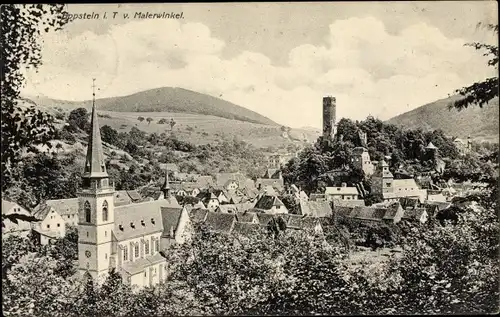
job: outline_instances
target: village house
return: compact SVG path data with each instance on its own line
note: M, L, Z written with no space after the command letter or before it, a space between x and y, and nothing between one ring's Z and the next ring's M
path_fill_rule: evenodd
M299 214L301 215L313 217L327 217L332 215L332 210L331 205L329 202L325 201L308 201L300 200L299 203Z
M370 159L370 156L367 149L363 147L357 147L353 149L352 159L351 157L351 159L354 167L358 168L364 172L365 176L369 177L370 176L374 173L375 167Z
M404 210L404 214L403 215L402 220L404 220L412 222L416 222L425 223L428 219L429 217L426 208L418 207L420 208L408 209Z
M359 195L358 191L356 187L347 187L346 183L342 183L340 187L326 187L325 192L325 196L327 201L332 201L337 199L344 200L358 200Z
M78 221L79 201L77 197L73 199L49 200L37 206L33 211L33 216L39 220L33 224L33 228L35 239L44 245L56 239L65 237L66 231L66 225L77 225Z
M290 186L289 193L293 195L296 200L303 200L308 201L309 199L308 195L294 184L293 184Z
M404 197L418 198L422 203L427 197L427 190L419 188L414 179L395 179L389 169L389 165L383 160L381 160L376 171L372 177L372 193L381 195L384 201L391 202L395 202Z
M281 200L278 197L274 195L263 195L257 202L255 205L254 210L258 212L260 212L272 214L277 214L288 213L288 210Z
M17 224L13 222L7 218L3 219L2 234L3 238L11 235L28 236L31 231L32 227L31 223L27 221L21 220L17 220ZM1 209L2 216L16 214L26 216L31 216L31 213L27 209L12 201L7 199L2 199L2 211Z

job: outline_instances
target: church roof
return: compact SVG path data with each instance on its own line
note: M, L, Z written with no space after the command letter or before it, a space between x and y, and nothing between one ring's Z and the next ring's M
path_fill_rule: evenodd
M89 139L87 147L87 151L83 177L93 177L104 178L108 176L105 165L105 158L103 150L100 132L96 107L94 102L93 104L91 118L91 130L89 134Z
M156 200L116 207L115 208L115 225L114 232L118 241L122 241L136 237L147 235L163 231L163 226L161 212L161 207L174 207L166 200Z

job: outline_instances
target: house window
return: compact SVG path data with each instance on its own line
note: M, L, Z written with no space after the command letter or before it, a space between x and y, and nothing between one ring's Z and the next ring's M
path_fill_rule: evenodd
M50 224L47 224L47 229L50 228Z
M123 250L123 260L126 261L128 260L128 250L129 249L125 248Z
M68 215L67 217L69 220L70 216L70 215Z
M145 271L144 274L145 278L147 275L147 271Z
M58 222L57 227L60 227L60 224Z
M139 246L137 243L134 247L134 257L137 258L139 257Z
M107 201L104 201L102 208L102 215L103 221L108 221L108 205Z
M386 183L386 187L390 187L391 185L391 183Z
M104 232L105 236L106 238L107 236L107 231Z
M105 253L105 259L107 259L107 253Z
M84 205L85 219L86 222L91 222L91 207L89 202L87 200Z
M149 241L145 241L145 254L149 254Z
M89 237L89 232L86 232L87 237Z

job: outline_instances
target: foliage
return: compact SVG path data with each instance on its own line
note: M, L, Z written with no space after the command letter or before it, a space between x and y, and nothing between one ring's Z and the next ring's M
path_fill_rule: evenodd
M71 132L76 132L79 130L85 131L89 131L90 125L89 119L90 115L86 109L84 108L78 108L71 111L68 117L68 121L69 127Z
M146 117L146 121L148 122L149 125L153 120L153 118L149 117L147 119Z
M100 129L102 141L118 147L120 148L123 147L123 144L119 137L119 136L118 132L109 126L105 125L100 128Z
M449 105L450 108L455 108L460 110L466 108L470 105L477 105L482 108L482 107L490 102L493 98L498 97L498 77L491 77L479 82L477 82L469 86L456 90L463 98L460 99ZM483 56L491 58L488 61L488 65L498 70L498 45L494 45L483 43L473 42L464 45L473 47L477 50L484 50ZM488 24L481 24L480 22L478 26L482 26L494 32L495 32L498 37L498 25Z
M145 120L145 118L141 116L140 116L136 119L141 122Z
M23 106L18 105L20 90L25 81L24 69L35 69L42 63L41 58L42 44L41 33L57 30L67 22L64 16L64 7L60 4L43 5L39 4L33 5L18 5L10 4L1 6L1 24L2 28L1 37L2 58L3 62L1 76L1 135L2 153L1 157L2 181L2 192L17 178L12 174L12 170L22 159L22 152L26 149L30 150L32 145L45 144L50 140L55 131L52 117L36 109L33 105Z

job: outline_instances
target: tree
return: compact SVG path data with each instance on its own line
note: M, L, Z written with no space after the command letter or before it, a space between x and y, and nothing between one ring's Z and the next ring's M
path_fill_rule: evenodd
M12 168L22 159L21 154L24 149L30 150L30 145L45 144L53 137L55 130L53 123L53 117L46 113L36 109L32 104L18 106L20 90L25 81L24 68L35 69L42 63L42 45L41 32L47 32L58 30L68 22L63 4L44 5L40 4L30 5L19 5L9 4L0 6L1 14L1 47L2 51L1 94L1 135L2 153L1 158L2 180L2 191L6 189L17 176L13 174Z
M477 105L481 108L494 98L498 96L499 87L498 86L498 77L493 77L483 80L485 81L478 82L466 87L456 90L462 97L462 98L450 104L450 108L455 108L459 110L466 108L470 105ZM498 46L489 44L474 42L476 43L468 43L464 45L473 47L477 50L482 50L487 51L482 55L490 58L488 61L488 65L498 70L498 62L499 58L498 51ZM494 32L495 32L498 37L498 25L478 23L478 27L484 27Z
M62 143L57 143L56 146L57 153L58 152L62 149L63 149L63 147Z
M149 117L147 119L146 117L146 121L148 122L148 125L154 120L150 117Z
M142 122L146 119L144 117L140 116L136 119L139 121Z
M90 126L89 120L90 114L85 108L78 108L71 111L68 117L68 122L70 130L75 131L81 130L84 131L88 131Z
M172 132L174 125L175 127L176 123L173 118L171 119L169 125L170 123L171 130Z
M122 140L120 140L118 132L111 127L107 125L105 125L100 128L101 133L102 141L116 146L121 147L123 146Z
M159 120L158 123L159 124L166 124L167 122L168 121L164 118L163 118Z

